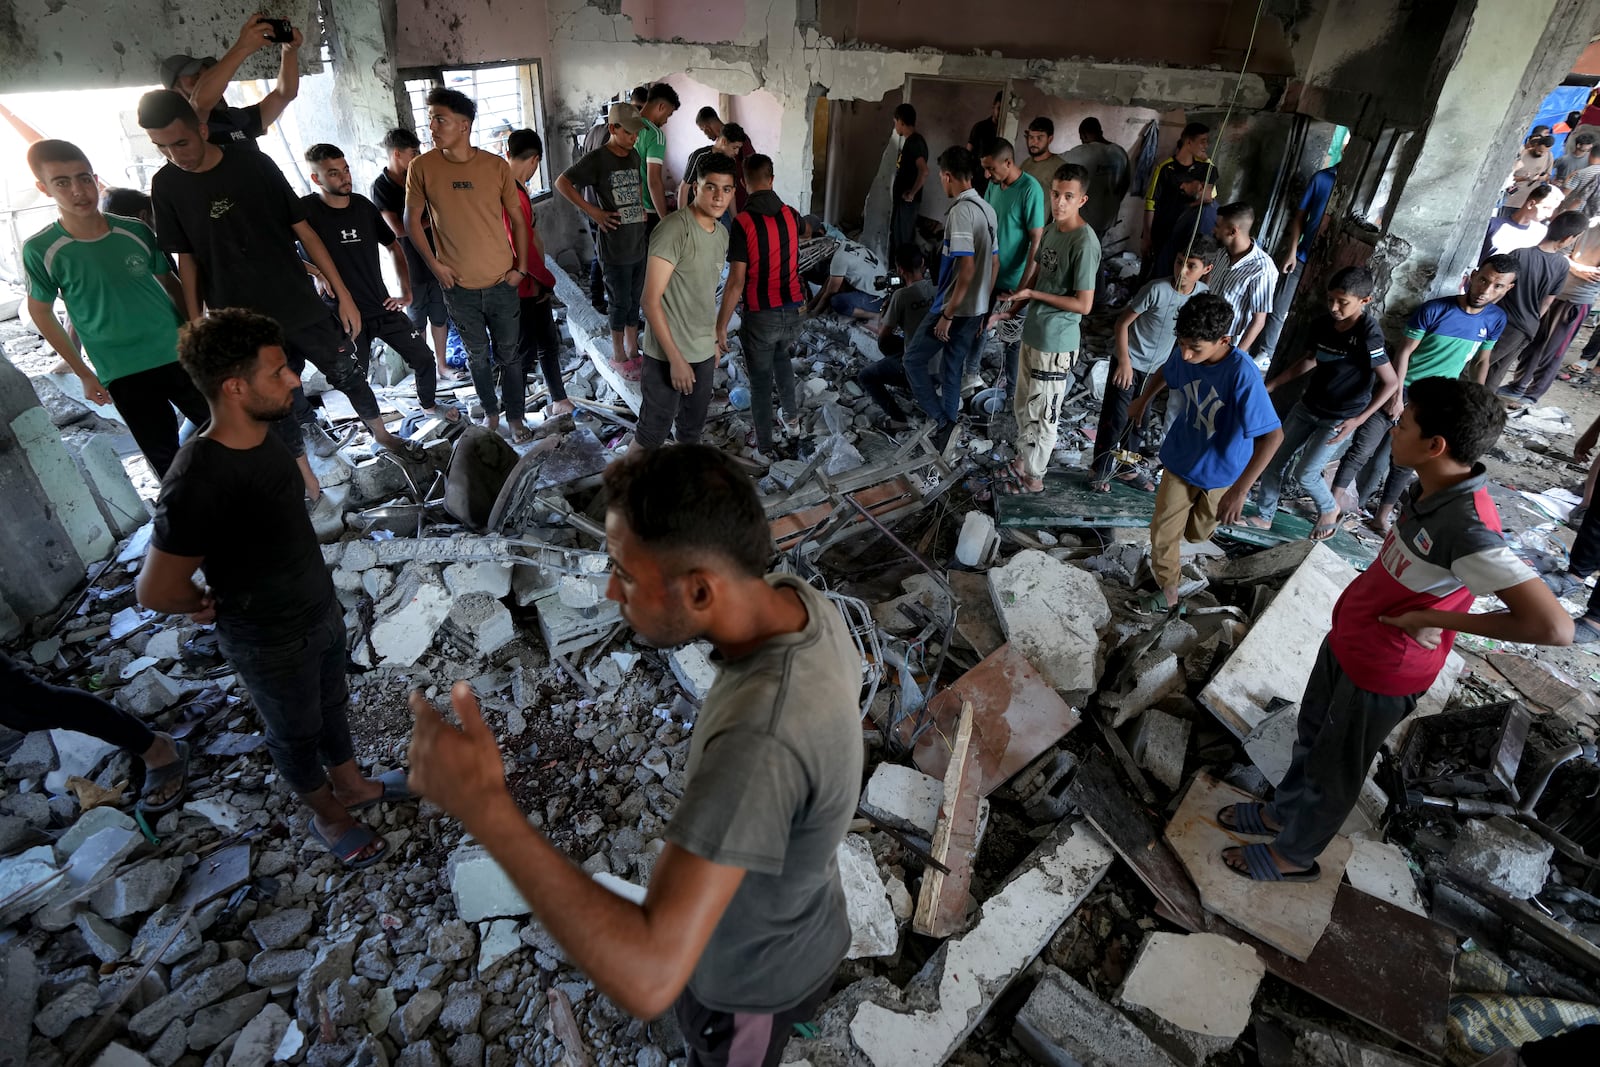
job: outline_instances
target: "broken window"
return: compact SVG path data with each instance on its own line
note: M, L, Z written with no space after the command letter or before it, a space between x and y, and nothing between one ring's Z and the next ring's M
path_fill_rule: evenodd
M477 116L473 125L476 146L504 156L506 138L513 129L532 128L546 141L542 101L542 71L538 59L518 63L413 69L402 72L414 129L425 150L432 147L428 129L426 97L433 88L448 88L462 92L477 105ZM549 193L551 187L546 160L542 161L529 183L529 192L536 198Z

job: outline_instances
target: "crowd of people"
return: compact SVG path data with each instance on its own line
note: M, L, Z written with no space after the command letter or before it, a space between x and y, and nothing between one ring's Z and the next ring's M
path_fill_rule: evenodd
M28 161L60 217L26 244L29 313L93 398L114 402L162 483L137 593L145 607L215 625L220 648L252 697L279 777L307 807L306 833L351 869L383 862L389 846L360 817L367 806L429 795L489 849L573 960L622 1008L645 1017L673 1008L703 1062L775 1062L792 1022L805 1020L827 994L850 937L833 855L854 813L862 771L858 656L837 610L805 582L767 574L774 546L751 479L724 452L699 444L735 314L751 391L749 447L764 460L801 434L790 352L805 315L830 310L875 321L883 356L859 376L892 431L908 430L907 394L942 452L951 445L992 335L1016 421L1015 458L995 475L992 492L1043 493L1065 398L1086 363L1083 319L1095 310L1103 245L1132 184L1128 155L1085 118L1078 148L1056 157L1048 116L1027 124L1023 157L1001 133L1003 95L967 139L932 157L911 104L896 107L889 255L844 240L814 292L799 270L799 248L822 227L777 195L773 160L709 108L695 117L709 143L669 190L664 131L680 100L664 82L611 102L554 189L586 217L595 241L590 295L609 317L612 368L643 396L632 449L605 472L609 596L644 642L665 648L703 637L716 648L719 672L696 722L686 782L642 906L609 894L532 828L506 792L497 744L466 682L450 692L458 729L417 693L410 774L363 775L350 740L346 625L311 524L321 491L306 455L339 446L316 422L299 378L308 363L345 395L380 447L413 454L417 446L387 429L366 373L373 340L383 340L413 368L419 408L455 423L468 416L438 397L447 323L459 334L486 425L528 439L526 380L537 365L554 415L568 411L540 229L526 186L544 155L537 132L510 130L501 156L473 146L474 102L442 87L427 95L429 150L406 128L385 137L386 165L366 196L354 191L346 151L325 143L304 152L316 193L300 198L255 142L294 97L298 34L254 16L222 60L172 56L137 119L164 158L145 204L124 194L110 213L85 153L64 140L34 143ZM1306 880L1357 796L1373 753L1439 672L1456 631L1547 645L1600 638L1600 602L1574 625L1548 587L1506 548L1479 460L1503 427L1506 403L1536 400L1600 285L1589 221L1600 207L1600 141L1580 127L1569 143L1589 159L1539 170L1543 134L1530 138L1509 199L1463 292L1416 307L1393 355L1370 309L1378 283L1362 266L1336 271L1292 350L1276 348L1337 181L1330 165L1300 195L1281 262L1258 242L1250 204L1218 204L1207 126L1191 122L1150 177L1138 226L1145 281L1116 317L1089 485L1154 491L1148 611L1182 610L1181 541L1207 539L1221 523L1271 524L1288 479L1313 499L1319 540L1374 495L1385 540L1377 561L1342 595L1302 703L1295 759L1271 804L1237 804L1218 814L1225 826L1272 840L1228 850L1221 860L1256 881ZM92 696L43 684L6 659L0 677L8 724L84 729L141 756L148 770L139 806L154 815L182 802L190 749ZM253 108L230 108L222 94L244 57L276 42L284 56L278 86ZM933 269L922 245L919 204L932 179L948 198ZM1574 564L1600 556L1600 528L1586 520ZM1131 456L1142 447L1159 457L1159 487ZM1468 615L1474 596L1493 593L1508 610ZM63 300L86 357L53 313ZM180 446L179 413L202 429ZM1305 383L1281 416L1274 399ZM1512 397L1489 391L1509 369ZM384 249L400 292L384 284Z

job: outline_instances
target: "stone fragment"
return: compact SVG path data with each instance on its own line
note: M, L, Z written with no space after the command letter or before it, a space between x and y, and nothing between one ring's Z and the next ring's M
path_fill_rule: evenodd
M152 1067L152 1061L119 1042L112 1042L104 1048L92 1063L90 1067Z
M1525 900L1539 893L1548 878L1553 845L1502 815L1486 820L1469 820L1459 834L1448 858L1450 868L1502 890L1515 899Z
M235 1043L227 1061L227 1067L267 1067L287 1029L291 1024L291 1019L285 1010L277 1005L269 1003L264 1009L247 1023Z
M430 931L428 938L428 954L432 959L442 962L453 962L470 958L476 947L476 938L472 930L465 922L459 919L441 924Z
M412 563L403 568L392 591L375 608L377 617L370 634L371 645L378 658L377 664L364 662L366 642L357 642L354 656L365 666L410 667L429 648L436 633L449 614L452 598L438 577L437 568L426 564Z
M56 853L64 859L70 856L84 842L101 830L109 828L118 828L128 831L137 830L134 820L114 807L102 806L85 811L61 836L56 843Z
M1404 853L1395 844L1355 837L1352 841L1352 853L1345 869L1345 876L1353 888L1426 918L1428 914Z
M388 1028L388 1034L398 1045L409 1045L420 1040L439 1017L443 1007L443 997L437 990L425 989L417 992L392 1016Z
M321 1026L316 1014L319 991L352 975L352 962L356 947L353 940L325 943L317 952L314 962L299 976L295 1000L296 1015L301 1025L309 1031Z
M460 597L470 593L484 593L495 599L503 598L510 594L512 564L494 561L468 562L449 563L443 570L443 579L446 587L454 597Z
M1124 693L1101 693L1100 698L1102 703L1115 710L1111 725L1118 727L1166 697L1182 691L1187 683L1187 677L1175 654L1170 651L1157 648L1147 652L1138 659L1133 668L1135 678L1131 687Z
M668 662L674 676L689 696L697 702L702 702L717 677L717 669L710 659L710 646L702 641L675 649L669 654Z
M94 1014L99 1002L98 988L91 982L81 982L71 986L39 1011L35 1017L34 1024L39 1032L52 1039L59 1037L75 1023Z
M522 946L518 933L518 924L514 919L502 918L480 924L479 953L476 971L479 977L485 977L499 962L518 950Z
M280 949L260 952L250 960L248 977L252 985L271 988L283 987L292 984L313 963L314 957L311 951L304 949Z
M76 916L75 921L81 935L92 953L104 963L119 960L126 956L131 945L131 939L128 934L93 912L83 911Z
M516 627L508 609L497 599L486 593L474 592L457 597L450 608L447 623L451 631L459 636L480 656L489 656L516 638Z
M397 1004L395 990L391 987L385 986L378 989L370 999L365 1017L364 1024L369 1032L374 1035L381 1035L388 1026L391 1017L395 1015Z
M142 719L149 719L177 703L181 698L181 692L171 679L157 669L151 668L144 671L116 692L114 699L119 706Z
M56 754L49 733L40 729L26 734L21 745L12 753L5 766L5 776L14 781L41 778L55 766Z
M131 956L144 963L158 948L164 947L157 961L168 966L184 959L200 949L203 939L199 923L193 915L184 916L187 909L174 902L164 905L142 922L131 946Z
M836 855L852 936L845 958L854 959L892 955L899 947L898 925L869 843L860 834L848 834L838 847Z
M1036 1062L1054 1067L1179 1067L1178 1063L1123 1014L1079 984L1059 968L1049 966L1015 1020L1013 1038Z
M1112 615L1097 580L1087 572L1057 560L1038 550L1024 550L988 572L991 597L1007 640L1059 691L1070 694L1091 692L1099 679L1099 630L1108 624Z
M190 1019L201 1009L221 999L246 980L246 966L240 960L228 960L191 978L176 990L150 1004L133 1016L128 1025L129 1034L142 1041L152 1040L175 1019Z
M459 918L466 922L476 922L489 918L529 915L532 909L522 897L504 871L480 845L462 845L452 852L446 865Z
M1191 723L1187 720L1167 713L1155 707L1147 707L1138 719L1129 748L1136 762L1170 790L1176 791L1182 783Z
M115 746L101 739L77 732L57 729L49 732L58 758L58 767L45 776L45 789L55 795L63 795L67 792L66 781L72 776L91 777L104 759L119 750Z
M912 767L885 762L876 767L869 779L860 804L862 810L894 829L931 839L936 829L939 809L943 796L943 781ZM980 839L988 818L989 801L981 798L978 813Z
M170 1067L187 1051L187 1028L183 1020L174 1020L149 1047L145 1053L148 1059L157 1067Z
M1124 1003L1141 1006L1185 1031L1231 1039L1238 1036L1249 1022L1253 998L1265 972L1265 964L1252 948L1226 937L1208 933L1186 934L1155 932L1147 937L1119 996Z
M484 1005L484 999L482 994L470 988L452 989L438 1017L439 1026L456 1033L467 1033L475 1031Z
M156 909L169 898L182 873L182 861L174 857L148 860L121 873L98 888L90 898L90 906L103 918L113 920Z
M305 908L291 908L278 911L251 921L249 925L251 933L264 951L285 948L310 929L313 919L311 912Z
M222 1042L226 1037L237 1032L265 1006L270 996L269 990L258 989L204 1008L197 1012L188 1026L188 1048L197 1051L207 1050Z
M40 979L35 953L14 941L7 945L0 945L0 1004L6 1008L0 1011L0 1065L7 1067L23 1067L33 1027Z

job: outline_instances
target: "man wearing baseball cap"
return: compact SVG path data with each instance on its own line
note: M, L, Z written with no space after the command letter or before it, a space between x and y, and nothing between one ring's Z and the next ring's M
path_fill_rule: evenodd
M241 108L228 106L222 95L247 57L274 42L274 27L263 15L250 15L236 41L220 59L179 54L167 57L161 64L162 84L184 96L208 131L208 141L219 146L243 145L252 147L297 95L299 78L298 51L303 41L301 31L292 29L292 41L282 42L279 75L274 88L257 104Z

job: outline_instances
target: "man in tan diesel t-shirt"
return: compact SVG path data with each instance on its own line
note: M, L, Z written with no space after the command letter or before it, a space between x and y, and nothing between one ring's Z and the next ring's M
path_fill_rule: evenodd
M413 244L443 288L446 305L468 354L468 367L489 428L497 429L502 408L516 444L531 439L523 421L525 397L523 368L518 354L519 322L518 287L527 276L528 248L526 229L517 226L509 240L504 219L520 215L521 205L509 166L503 158L471 146L470 137L477 106L456 90L434 89L427 97L429 126L435 147L412 162L407 172L405 222ZM431 248L424 229L424 211L431 215L434 242Z

